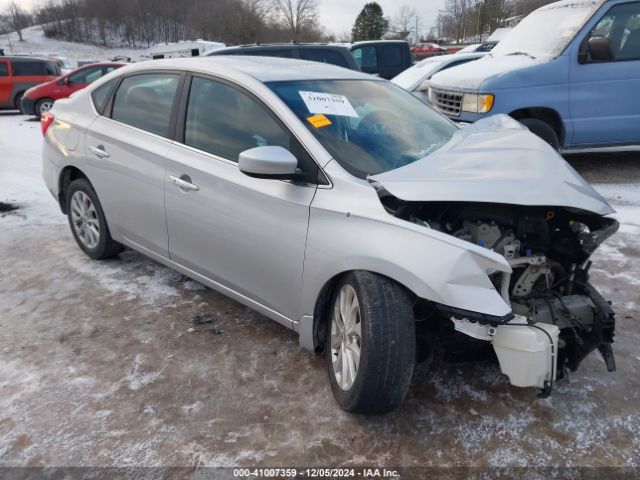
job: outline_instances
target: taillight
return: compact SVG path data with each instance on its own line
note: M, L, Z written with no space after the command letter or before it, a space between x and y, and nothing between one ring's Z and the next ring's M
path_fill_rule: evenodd
M41 128L43 136L45 136L47 130L54 120L55 116L51 113L47 112L41 115L41 119L40 120L41 124Z

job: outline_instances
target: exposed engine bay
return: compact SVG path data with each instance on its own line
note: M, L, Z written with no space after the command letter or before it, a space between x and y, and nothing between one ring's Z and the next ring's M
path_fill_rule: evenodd
M567 370L575 371L584 358L596 348L601 352L609 371L616 370L612 347L615 326L614 313L610 305L589 282L590 255L601 243L618 229L618 223L613 219L580 210L558 207L529 207L501 204L450 202L405 202L381 190L379 194L387 211L397 217L481 246L501 254L512 267L513 273L507 279L501 271L489 276L493 284L511 306L514 318L499 321L494 319L471 318L449 310L455 329L475 338L491 341L501 325L528 325L532 336L537 335L549 346L548 350L553 358L552 377L537 386L543 389L543 395L548 394L554 381L564 375ZM501 351L494 345L502 366ZM557 346L554 345L553 330L557 337Z

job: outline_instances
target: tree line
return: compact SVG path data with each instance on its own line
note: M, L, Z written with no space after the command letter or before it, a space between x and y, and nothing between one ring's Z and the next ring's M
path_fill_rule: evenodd
M148 47L158 43L168 43L199 38L229 44L287 41L320 41L328 35L318 23L318 0L76 0L48 0L28 13L17 4L19 22L6 21L11 29L20 33L20 29L33 24L42 24L46 36L69 41L93 43L108 46Z
M445 8L439 12L436 25L432 28L429 36L435 39L444 39L448 41L454 41L458 43L481 42L489 35L498 28L515 26L519 21L534 10L556 0L446 0Z
M327 32L319 22L319 0L60 0L49 0L29 12L22 8L17 0L12 0L7 10L0 17L0 32L16 31L22 40L21 30L29 25L42 24L46 36L65 40L112 46L148 47L154 44L199 39L223 42L228 45L253 43L286 42L342 41L377 40L387 33L400 39L412 35L416 41L433 40L462 43L480 42L498 27L512 26L533 10L554 0L447 0L430 30L425 31L422 18L415 8L404 5L399 6L393 17L387 17L377 1L366 3L356 19L351 31L339 33Z

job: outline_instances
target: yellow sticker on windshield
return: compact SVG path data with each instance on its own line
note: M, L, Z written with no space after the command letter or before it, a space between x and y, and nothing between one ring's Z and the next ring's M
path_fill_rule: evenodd
M310 124L316 128L319 128L328 126L332 124L332 123L326 116L322 114L318 114L307 118L307 120Z

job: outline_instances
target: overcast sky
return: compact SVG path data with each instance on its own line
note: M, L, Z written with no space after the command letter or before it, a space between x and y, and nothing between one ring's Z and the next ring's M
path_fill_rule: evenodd
M319 0L320 8L320 18L322 23L330 32L339 33L350 30L358 14L368 0ZM438 9L443 8L445 0L378 0L384 11L385 16L393 18L400 7L406 5L415 8L422 18L420 29L426 32L434 24L438 13ZM18 0L23 7L30 9L35 5L43 4L43 0ZM0 11L4 11L10 0L0 0Z

